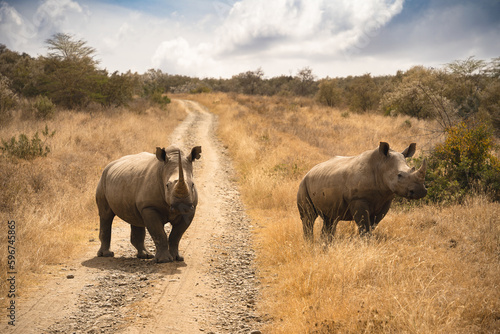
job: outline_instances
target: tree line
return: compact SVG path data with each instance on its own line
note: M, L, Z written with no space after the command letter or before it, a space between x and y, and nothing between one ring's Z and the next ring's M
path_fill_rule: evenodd
M441 126L445 141L430 152L427 178L430 184L428 199L437 202L462 200L472 189L489 193L493 199L500 201L500 161L494 153L500 133L500 57L487 61L470 57L464 60L456 60L439 68L413 67L406 71L398 71L395 75L375 76L368 74L357 76L317 79L309 67L298 70L296 74L267 78L262 69L240 73L229 78L200 78L164 73L158 69L151 69L142 74L129 72L121 73L100 69L95 58L96 51L83 40L77 40L73 36L59 33L46 41L48 51L47 55L34 58L25 53L20 54L0 44L0 126L11 117L14 110L20 110L28 115L43 119L51 117L57 108L79 109L85 111L92 111L94 106L110 107L121 106L134 110L134 104L142 105L139 109L150 103L164 105L170 102L166 94L219 92L288 97L308 97L321 104L334 108L347 109L353 112L377 112L387 116L406 115L423 119L435 119ZM0 148L5 154L25 158L47 155L48 151L37 132L31 140L24 134L7 142L3 140ZM46 128L45 138L55 135Z
M440 69L416 66L406 71L398 71L395 75L373 76L369 73L357 76L317 79L309 67L298 70L296 74L267 78L261 68L240 73L229 78L199 78L165 73L158 69L151 69L143 74L129 72L121 73L100 69L95 58L96 51L83 40L78 40L69 34L58 33L46 41L48 51L47 55L34 58L25 53L20 54L0 44L0 113L4 115L18 104L21 98L32 99L35 109L50 109L51 104L66 108L84 108L93 103L105 106L127 105L135 98L145 98L157 103L168 103L167 93L232 92L253 95L305 96L314 98L320 103L331 107L346 108L354 112L376 111L388 115L402 114L420 118L436 118L445 129L455 123L456 118L466 118L480 114L490 120L496 131L500 133L500 57L487 61L471 57L446 64Z
M229 92L256 95L304 96L313 98L319 103L327 106L345 109L355 112L378 112L388 116L395 115L406 115L423 119L436 119L444 130L461 120L478 117L488 121L500 136L500 57L487 61L470 57L464 60L457 60L444 65L440 68L427 68L423 66L415 66L406 71L398 71L395 75L373 76L369 73L357 76L317 79L309 67L302 68L294 76L288 75L266 78L262 69L240 73L228 79L203 78L203 79L165 73L160 70L150 70L143 75L150 82L155 82L154 88L166 93L184 93Z

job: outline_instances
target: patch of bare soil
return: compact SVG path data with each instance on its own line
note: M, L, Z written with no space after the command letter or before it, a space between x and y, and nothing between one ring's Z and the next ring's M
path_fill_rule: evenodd
M255 308L258 291L258 284L250 235L251 222L246 215L235 183L231 181L233 171L224 147L217 140L214 133L217 124L216 117L197 103L190 101L180 101L189 113L186 119L171 136L170 143L179 145L185 152L198 145L202 145L202 158L194 163L194 176L199 195L199 203L194 220L180 242L180 252L186 258L184 262L156 264L150 260L135 259L135 250L129 241L129 224L114 218L111 249L116 253L114 258L96 258L99 243L97 236L89 242L88 252L75 261L55 267L51 273L53 278L28 297L18 297L16 326L0 325L1 332L26 333L252 333L258 334L262 320ZM154 253L154 246L148 234L146 245Z

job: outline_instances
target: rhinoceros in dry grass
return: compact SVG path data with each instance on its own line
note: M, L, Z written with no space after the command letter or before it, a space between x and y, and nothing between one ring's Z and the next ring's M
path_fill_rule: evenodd
M116 215L131 225L131 242L137 250L137 258L153 258L144 245L146 228L156 245L156 254L153 261L160 262L183 261L183 257L179 253L178 248L179 242L183 234L190 225L194 216L198 200L196 188L193 182L193 161L200 158L201 146L193 147L190 153L186 158L177 147L171 146L166 149L162 148L156 148L156 155L144 152L139 154L126 156L110 163L105 168L96 190L96 199L100 220L100 231L99 235L101 246L97 254L98 256L111 257L115 255L110 250L111 233L112 221ZM168 238L163 227L167 222L171 223L172 229Z
M425 158L420 169L416 170L407 165L405 158L413 156L417 145L413 143L401 153L393 151L386 142L381 142L378 148L367 151L357 156L337 156L312 168L305 176L300 184L297 196L297 203L303 226L304 237L308 240L313 241L313 229L315 220L319 215L323 220L322 237L330 242L335 232L339 220L355 220L360 234L370 233L384 217L389 209L393 198L397 195L412 199L418 199L424 197L427 192L424 183L426 168Z

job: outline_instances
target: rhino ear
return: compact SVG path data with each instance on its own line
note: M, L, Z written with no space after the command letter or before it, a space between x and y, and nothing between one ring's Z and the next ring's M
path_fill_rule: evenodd
M156 147L156 156L158 160L162 162L166 162L168 161L166 155L165 149L164 148Z
M389 144L385 142L380 142L379 151L382 154L386 156L388 156L389 152Z
M195 146L197 147L193 147L190 156L187 158L191 161L195 161L194 160L200 159L201 155L201 146Z
M402 153L405 158L412 157L414 154L416 150L416 143L411 143L410 146L405 149Z

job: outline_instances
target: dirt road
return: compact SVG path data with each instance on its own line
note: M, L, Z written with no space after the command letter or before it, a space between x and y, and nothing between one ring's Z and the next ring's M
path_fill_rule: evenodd
M245 215L235 184L231 180L233 173L229 160L223 147L215 137L216 117L197 103L190 101L177 101L187 109L188 116L172 135L169 141L179 146L185 151L196 145L202 145L202 158L195 163L194 171L195 181L199 194L199 203L195 218L180 243L180 250L185 258L184 262L177 263L155 264L150 260L135 259L135 250L129 241L129 224L114 218L111 249L115 252L115 258L99 258L95 257L99 244L97 236L89 241L88 252L72 263L58 266L52 273L53 278L28 298L18 298L17 320L15 328L1 324L2 332L25 333L250 333L258 333L261 321L255 310L257 294L257 279L253 263L254 254L249 239L251 222ZM154 254L154 246L148 235L147 245Z

